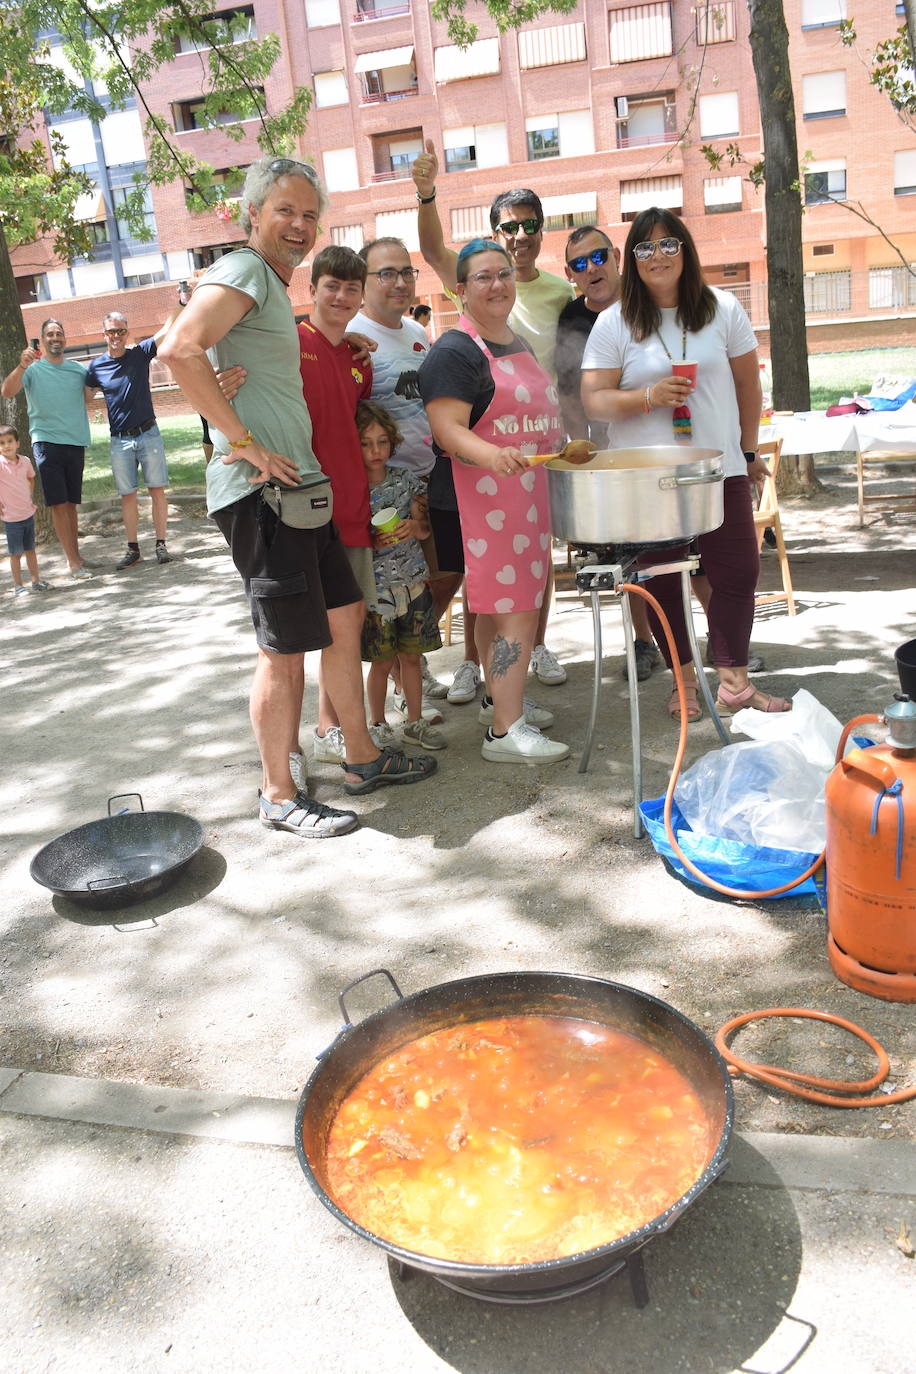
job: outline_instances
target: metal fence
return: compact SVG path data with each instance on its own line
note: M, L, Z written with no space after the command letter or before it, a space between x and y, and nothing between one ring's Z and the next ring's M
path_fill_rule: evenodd
M900 264L893 266L874 267L864 271L840 270L806 273L803 282L806 319L814 321L835 320L839 322L916 315L916 264L911 270ZM721 289L730 291L738 298L754 325L766 327L769 320L766 282L751 281L733 284L721 283Z

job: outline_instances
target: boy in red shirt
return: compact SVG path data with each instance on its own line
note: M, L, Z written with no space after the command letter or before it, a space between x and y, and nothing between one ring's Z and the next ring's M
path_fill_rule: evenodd
M375 597L368 484L355 417L358 402L369 397L372 386L371 364L354 362L354 351L344 337L362 302L367 266L357 253L342 245L330 245L314 258L311 274L312 319L299 324L300 364L304 395L312 420L312 449L331 483L333 495L333 518L355 577L367 601ZM319 720L312 740L315 760L338 763L345 758L338 717L325 690L319 668Z
M40 578L35 545L35 507L32 497L35 478L34 470L28 458L18 453L18 433L14 426L0 426L0 511L8 546L14 595L18 596L26 591L21 579L21 558L24 553L31 580L31 592L41 592L47 590L50 584Z

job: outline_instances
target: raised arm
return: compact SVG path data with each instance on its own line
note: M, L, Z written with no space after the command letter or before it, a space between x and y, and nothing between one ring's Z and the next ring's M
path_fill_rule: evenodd
M0 393L5 398L10 399L16 396L22 388L22 381L25 371L32 362L36 361L40 355L30 347L23 350L20 356L20 362L3 381L0 387Z
M428 265L433 268L445 289L454 292L457 284L457 254L446 246L441 223L435 203L438 160L433 141L428 138L425 143L425 152L418 155L412 166L412 175L417 189L418 207L418 231L421 254Z
M225 464L245 459L258 470L252 481L265 481L272 475L294 486L299 480L295 462L266 448L249 434L230 402L224 397L207 354L250 310L254 302L243 292L221 283L205 283L197 287L191 300L166 336L158 355L170 369L176 382L194 409L224 434L233 447L231 452L220 456Z

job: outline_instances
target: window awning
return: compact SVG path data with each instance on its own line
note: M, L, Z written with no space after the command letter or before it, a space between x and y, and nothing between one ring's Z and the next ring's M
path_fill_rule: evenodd
M91 222L95 223L106 220L106 210L104 198L98 187L80 196L76 201L73 212L73 219L78 222Z
M356 73L387 69L409 65L412 61L414 56L414 48L412 44L396 48L365 53L357 57L354 67Z
M545 218L553 216L583 213L597 213L597 195L593 192L583 192L567 195L542 198L542 206Z
M436 47L434 55L434 70L436 82L444 82L498 73L500 69L499 41L496 37L476 40L463 49L455 45Z
M682 181L680 175L660 178L650 178L639 181L622 182L620 189L620 213L634 213L656 206L661 208L680 209L682 205Z

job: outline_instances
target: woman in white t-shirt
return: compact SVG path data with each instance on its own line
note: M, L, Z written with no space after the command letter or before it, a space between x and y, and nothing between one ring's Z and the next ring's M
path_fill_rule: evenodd
M670 211L654 207L641 212L632 223L623 256L621 300L597 317L583 355L582 399L588 417L609 422L608 443L614 448L668 446L680 439L722 451L725 476L723 525L698 539L703 568L713 590L708 611L710 650L719 675L718 705L728 712L747 706L767 711L787 711L789 702L761 691L748 681L747 662L759 565L758 541L753 521L752 486L769 472L757 453L761 398L756 340L743 308L732 294L706 285L695 245L686 225ZM651 586L672 627L686 685L689 720L700 718L695 670L691 659L678 574L653 579ZM697 362L696 384L671 373L672 363L683 359ZM676 689L667 705L670 715L680 716ZM669 650L655 623L656 634L670 667ZM679 550L664 549L665 562L681 555ZM644 566L660 559L649 555L640 561Z

